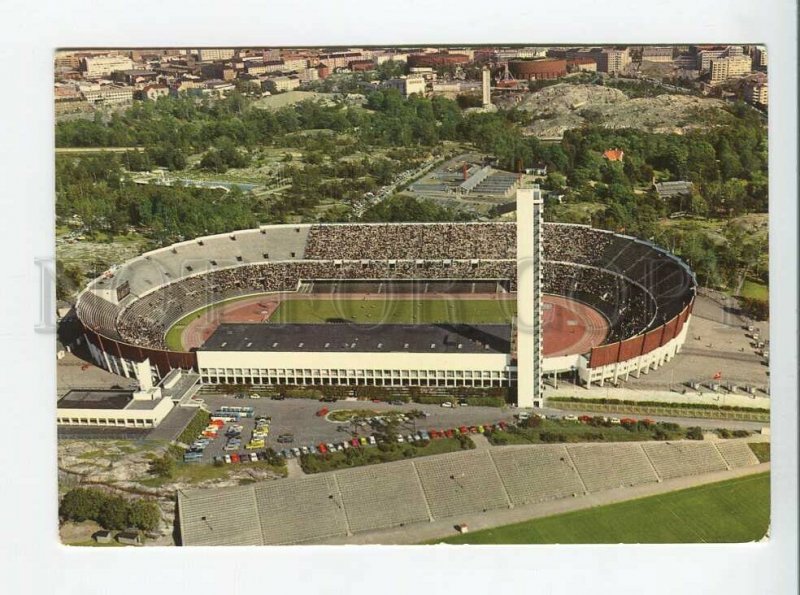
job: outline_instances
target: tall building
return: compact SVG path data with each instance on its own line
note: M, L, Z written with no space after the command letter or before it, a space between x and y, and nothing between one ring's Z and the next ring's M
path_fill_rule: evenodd
M766 70L768 64L767 53L767 49L762 46L757 46L753 52L753 59L752 63L753 69L758 70Z
M728 79L746 74L751 72L751 61L748 56L740 55L730 56L711 60L711 77L710 82L713 84L721 83Z
M521 407L539 407L543 406L542 365L543 358L542 313L541 299L542 285L542 231L543 221L542 214L543 202L539 186L516 190L517 216L517 315L515 320L516 332L517 388L517 404Z
M482 103L483 107L487 107L491 105L491 73L488 67L484 66L482 70Z
M745 100L750 103L768 107L768 83L764 82L765 83L754 83L748 84L745 88Z
M732 57L743 56L743 48L740 46L729 46L725 47L696 48L696 53L697 59L696 68L702 72L706 72L711 70L711 62L716 59Z
M628 49L621 50L613 49L605 49L597 55L597 71L611 74L615 74L621 72L630 64L631 60Z

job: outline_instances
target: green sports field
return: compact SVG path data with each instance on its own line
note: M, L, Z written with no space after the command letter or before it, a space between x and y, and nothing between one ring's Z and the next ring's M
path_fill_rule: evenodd
M376 300L354 299L301 299L295 300L283 301L270 319L270 322L295 323L315 323L344 320L357 323L409 324L436 323L453 323L476 324L509 323L516 310L516 302L512 300L419 300L397 299Z
M165 341L168 349L175 351L183 351L182 336L190 322L201 316L210 310L237 302L252 299L252 295L236 297L209 305L195 312L188 314L176 322L170 327L165 336Z
M452 544L542 544L623 543L732 543L756 541L764 536L769 525L770 509L770 476L767 472L655 496L563 514L447 538L442 542Z

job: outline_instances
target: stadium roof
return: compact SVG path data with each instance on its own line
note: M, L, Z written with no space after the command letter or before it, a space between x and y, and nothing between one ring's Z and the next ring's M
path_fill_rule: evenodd
M510 353L511 326L507 324L453 325L449 324L426 324L412 325L390 324L355 324L344 322L316 324L221 324L200 349L202 351L260 351L283 352L398 352L421 353Z

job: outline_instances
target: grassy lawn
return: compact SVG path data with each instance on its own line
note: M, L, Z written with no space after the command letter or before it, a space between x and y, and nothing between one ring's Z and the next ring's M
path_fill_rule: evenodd
M492 433L490 439L493 443L508 444L540 444L548 441L540 439L542 432L558 435L563 435L564 440L556 440L556 442L607 442L648 441L654 439L652 430L633 429L629 430L617 425L613 425L609 427L601 426L594 427L582 423L559 420L542 420L540 426L535 428L520 428L513 431L497 431ZM682 428L678 430L666 430L670 440L683 439L686 431Z
M126 545L113 541L106 543L98 543L92 539L86 540L77 542L65 543L64 545L70 546L85 547L127 547Z
M769 288L764 284L747 278L742 286L741 297L763 300L769 300Z
M353 417L372 417L380 414L374 410L359 409L357 410L346 410L337 410L332 412L327 416L329 420L333 421L342 422L350 421Z
M756 456L761 463L770 462L771 452L771 442L755 442L748 444L750 448Z
M453 544L537 544L628 543L735 543L756 541L763 537L769 525L770 509L770 474L763 473L645 498L563 514L447 538L443 542Z
M329 300L310 299L283 301L271 318L269 322L294 323L317 323L332 320L345 320L357 323L471 323L476 324L505 323L510 321L515 312L516 302L512 300L415 300L397 299L375 300L349 299Z
M239 470L239 465L231 465L215 466L211 464L199 463L186 463L178 462L175 467L175 473L173 478L155 477L148 477L137 482L148 487L160 487L171 483L182 482L194 484L209 481L215 481L227 479L232 472ZM286 466L274 466L262 461L241 464L243 468L268 471L272 471L279 475L286 476L287 472Z

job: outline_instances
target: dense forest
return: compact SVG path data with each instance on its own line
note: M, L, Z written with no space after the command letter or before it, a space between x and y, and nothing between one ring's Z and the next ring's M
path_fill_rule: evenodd
M164 97L154 102L138 102L124 112L102 119L59 122L56 128L57 147L139 147L145 150L56 159L57 214L66 217L78 214L88 229L100 228L116 234L132 226L158 243L262 223L280 222L293 215L308 220L337 221L353 217L341 204L319 214L315 209L323 198L348 204L390 182L397 173L418 166L424 153L436 154L443 140L467 143L496 158L499 166L514 172L544 162L550 171L542 186L562 199L545 211L549 218L572 220L564 205L588 203L601 206L579 221L649 239L684 256L697 271L702 283L723 286L741 282L743 273L767 281L763 258L765 241L757 242L737 225L724 225L722 243L702 229L666 227L659 223L675 212L700 220L726 222L747 213L767 213L768 201L766 128L759 115L739 103L728 108L735 118L706 115L706 125L685 135L648 133L638 130L588 126L568 131L560 143L545 143L522 132L532 115L514 110L486 113L464 112L456 101L442 98L403 97L393 89L368 92L362 107L336 100L332 102L306 101L272 111L261 109L237 92L218 102L187 97ZM301 163L287 162L282 173L289 187L268 205L235 189L223 196L222 191L174 186L133 185L125 172L150 170L157 165L174 171L187 168L189 156L201 155L197 168L215 173L247 166L263 147L297 148L303 155ZM407 220L456 219L464 216L423 201L396 197L365 210L363 220ZM659 180L686 180L694 183L691 195L666 201L659 198L651 185ZM623 162L610 162L601 156L608 147L624 150Z

